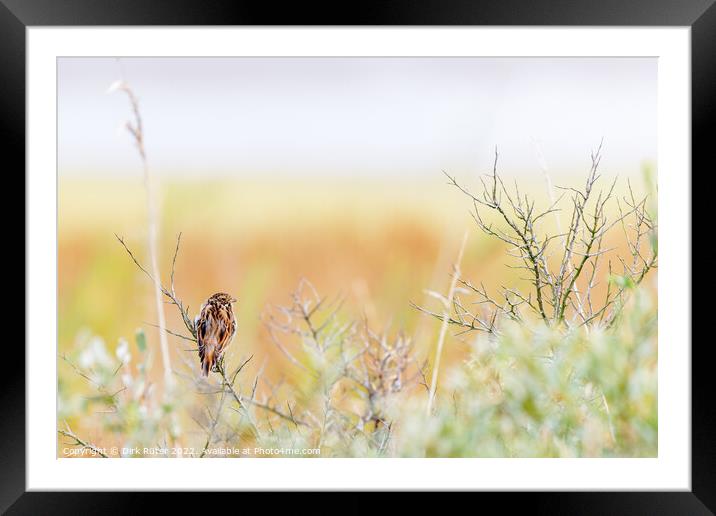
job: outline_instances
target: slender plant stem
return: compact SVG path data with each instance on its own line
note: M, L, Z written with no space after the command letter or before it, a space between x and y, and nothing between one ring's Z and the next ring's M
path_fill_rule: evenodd
M151 276L155 279L154 286L155 307L156 307L160 347L164 372L165 387L170 388L173 384L173 380L166 328L166 322L163 303L157 254L158 217L155 199L154 179L149 167L144 144L144 136L142 119L137 98L133 91L123 79L119 88L126 93L130 102L134 118L134 124L127 122L126 127L133 137L142 163L143 177L146 196L146 202L148 233L148 247L150 259Z
M452 306L454 294L460 274L460 266L466 244L468 233L465 231L457 258L453 268L453 275L446 300L439 336L436 349L428 400L426 407L426 413L430 415L437 388L441 355L450 319L450 307Z
M157 218L156 209L154 201L154 191L151 178L148 167L145 160L144 165L147 203L148 221L148 240L152 273L155 278L160 278L159 272L156 241L157 241ZM162 293L158 284L154 283L154 288L155 306L156 306L160 344L165 381L165 385L170 387L173 381L166 329L166 322L162 297Z
M57 432L61 435L65 437L73 439L74 441L73 445L82 447L82 449L86 449L99 456L105 458L109 458L107 454L104 451L93 444L82 439L75 434L70 430L68 425L67 430L58 430Z

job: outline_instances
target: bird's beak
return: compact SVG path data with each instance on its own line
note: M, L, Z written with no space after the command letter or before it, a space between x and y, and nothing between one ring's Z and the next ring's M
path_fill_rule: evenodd
M237 299L232 297L230 301L232 303L238 302L237 301Z

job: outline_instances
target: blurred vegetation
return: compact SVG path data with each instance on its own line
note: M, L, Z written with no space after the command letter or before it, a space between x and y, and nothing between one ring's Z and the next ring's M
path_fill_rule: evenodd
M472 349L464 364L449 371L443 395L434 414L426 418L419 404L406 410L397 445L399 456L429 457L657 457L657 322L654 301L645 289L639 289L619 323L611 329L591 329L584 327L566 333L541 325L535 327L512 321L505 323L500 338L481 336L473 342Z
M132 185L67 181L60 186L58 425L59 457L67 447L90 449L128 448L127 456L142 456L141 447L174 448L181 456L464 457L649 457L657 455L657 307L655 270L640 285L625 274L602 272L592 291L601 297L610 288L620 288L619 315L609 325L543 324L531 317L499 318L499 331L451 331L447 338L437 395L430 411L425 411L440 322L410 307L409 300L427 304L446 282L461 233L470 221L447 187L429 184L395 189L368 184L352 188L295 186L172 183L164 186L161 250L173 250L173 235L183 230L182 249L177 261L177 293L193 312L213 291L226 290L238 296L239 331L218 372L204 380L199 374L194 341L172 336L176 385L165 387L154 361L158 356L156 331L151 325L151 287L114 239L113 232L140 243L142 216ZM472 232L461 266L464 278L476 278L490 288L511 285L529 286L514 269L504 268L506 245ZM630 253L629 241L617 232L602 242L612 253ZM177 332L183 328L180 313L167 306L168 327ZM540 200L545 197L539 184L524 186ZM213 200L201 209L190 208L197 198ZM656 230L649 234L648 245L656 250ZM631 193L623 188L614 193L625 198ZM545 216L544 227L554 229L554 223Z

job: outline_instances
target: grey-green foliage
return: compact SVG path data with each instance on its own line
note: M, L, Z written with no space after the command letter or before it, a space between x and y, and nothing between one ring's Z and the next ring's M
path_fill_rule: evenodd
M652 457L657 455L657 324L655 303L645 289L636 291L618 324L610 329L580 327L566 332L539 324L532 326L512 321L505 323L500 336L479 335L473 343L471 355L467 361L447 374L442 394L434 414L426 416L418 402L404 410L396 441L398 454L402 456L477 457Z
M168 447L180 433L176 416L177 403L166 396L158 397L153 384L148 380L147 373L151 363L151 355L146 352L146 338L143 330L137 330L134 347L126 340L120 337L114 356L109 352L103 338L84 332L78 337L74 352L63 357L65 362L87 382L82 394L70 396L61 389L58 404L60 408L58 418L64 421L79 417L86 425L102 427L105 436L101 443L102 447L116 446L118 450L148 447Z
M255 431L242 427L230 395L217 405L202 397L209 414L224 413L209 442L214 446L259 446L265 449L320 449L320 457L360 457L383 456L414 457L648 457L657 456L657 314L655 301L646 284L634 288L620 318L610 327L552 327L509 320L503 322L499 334L470 334L471 348L464 360L441 373L440 390L431 414L426 414L426 393L419 382L395 382L404 375L388 364L407 364L410 359L408 342L377 335L343 332L333 352L306 361L313 373L279 395L291 402L293 414L312 423L308 429L255 407L248 412ZM137 335L136 348L121 340L113 357L99 337L82 338L76 353L67 359L88 382L90 396L67 398L60 393L60 419L76 416L95 419L105 430L100 444L126 447L161 446L177 437L186 446L196 447L198 457L208 434L203 431L186 433L177 427L177 415L198 407L162 402L145 380L149 356L142 349L142 335ZM345 360L359 355L360 361Z

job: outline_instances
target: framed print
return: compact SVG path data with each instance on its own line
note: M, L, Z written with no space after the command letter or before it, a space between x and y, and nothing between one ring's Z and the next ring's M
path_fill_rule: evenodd
M713 410L704 399L706 358L691 338L691 169L705 166L707 125L713 109L715 8L708 2L676 3L654 10L634 2L620 10L575 3L566 11L499 6L391 4L354 20L328 17L319 25L305 13L243 16L180 2L170 13L156 5L105 11L91 2L67 2L67 11L41 1L2 6L5 140L26 171L26 366L8 372L3 481L3 507L20 514L41 512L49 504L74 513L90 500L102 513L137 503L115 491L393 490L408 491L531 491L532 507L548 511L550 495L579 512L589 511L670 513L677 507L695 515L713 510Z

